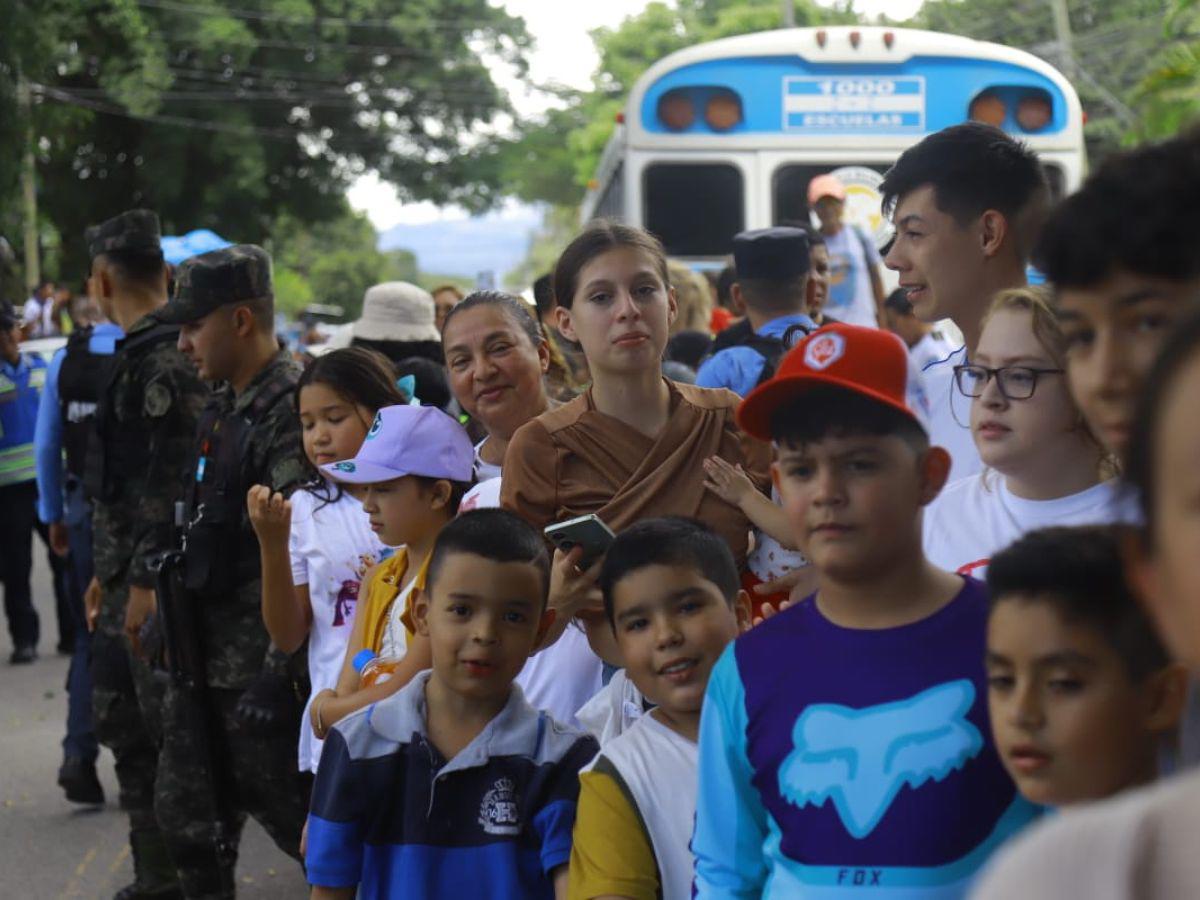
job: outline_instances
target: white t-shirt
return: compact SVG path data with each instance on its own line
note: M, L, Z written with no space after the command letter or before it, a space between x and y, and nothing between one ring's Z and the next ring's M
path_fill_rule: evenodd
M782 577L792 570L808 565L808 561L800 551L787 549L779 542L761 529L754 528L755 547L747 559L747 567L751 573L762 582L769 582ZM777 505L781 502L778 490L772 485L771 501Z
M1120 491L1116 480L1103 482L1078 493L1051 500L1029 500L1015 496L1008 490L1004 476L991 470L950 484L927 509L924 518L924 548L926 557L939 568L983 579L990 558L1028 532L1045 527L1137 522L1138 512L1134 498Z
M829 295L824 312L835 319L845 323L873 327L878 326L870 269L880 265L881 259L873 241L847 223L835 236L824 235L830 262L830 280Z
M1098 803L1086 805L1049 818L1004 847L983 873L972 896L976 900L1060 900L1064 898L1086 898L1090 900L1177 900L1200 897L1200 853L1196 853L1196 836L1200 829L1200 774L1188 773L1172 779Z
M308 585L313 617L309 640L308 659L313 695L327 688L335 687L343 663L346 647L352 628L361 580L366 571L392 553L370 529L368 517L357 500L345 492L335 503L326 504L309 491L301 490L291 496L292 513L289 543L293 585ZM323 743L313 735L306 708L300 729L299 746L299 765L301 770L316 771Z
M554 644L532 655L515 680L522 689L528 702L536 709L544 710L560 723L576 725L575 713L602 688L602 662L592 649L582 629L570 624ZM498 476L476 485L463 499L459 512L499 506L501 480Z
M954 383L953 366L966 363L965 347L961 347L946 358L926 366L922 373L922 380L929 413L928 423L931 445L945 448L951 454L952 466L949 478L951 482L982 472L983 466L970 431L970 400L959 392Z
M604 747L607 743L626 731L645 714L644 697L627 675L624 669L618 669L607 684L577 710L574 718Z
M909 349L909 354L919 372L932 364L942 361L957 351L962 345L953 343L939 332L935 330L928 333Z
M401 660L406 655L408 647L408 630L403 621L403 616L409 605L409 601L416 583L414 578L402 589L392 601L387 610L386 621L379 651L377 655L379 659Z
M649 714L639 718L628 730L601 746L601 752L619 773L635 803L649 835L661 879L661 895L665 898L683 898L691 896L694 866L690 845L695 817L698 786L698 745L675 732Z
M475 481L482 482L492 479L496 479L501 476L502 468L501 466L484 461L481 456L481 449L489 438L486 437L474 446L474 462L473 466Z

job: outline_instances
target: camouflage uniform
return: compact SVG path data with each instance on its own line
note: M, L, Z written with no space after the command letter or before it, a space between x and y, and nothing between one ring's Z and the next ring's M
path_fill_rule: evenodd
M101 396L97 417L97 439L89 445L84 482L94 499L94 572L103 594L92 645L93 711L96 736L114 755L122 808L129 814L136 880L125 896L175 895L176 876L154 816L154 791L160 735L162 686L143 661L133 656L123 628L130 585L154 587L147 558L173 545L174 504L182 497L198 415L209 392L168 334L153 335L161 327L151 314L138 321L118 345L112 374ZM122 251L147 251L158 248L158 222L152 213L132 210L88 231L91 256Z
M217 776L222 800L215 814L210 784L195 775L205 769L208 751L189 730L197 712L194 696L172 683L167 688L156 809L188 898L232 896L232 860L222 860L214 851L214 814L223 819L223 832L235 847L247 813L255 817L283 851L299 860L299 840L307 809L306 789L297 765L295 743L301 706L287 671L288 658L272 648L262 619L258 545L246 511L245 496L252 484L263 483L287 495L306 479L300 425L291 400L300 369L282 350L238 396L228 385L215 394L202 418L194 480L202 491L204 479L228 478L230 496L239 498L236 522L224 522L216 562L232 576L230 590L188 595L198 610L207 689L207 734L222 769ZM224 303L270 294L269 258L257 248L236 247L200 256L184 264L178 275L176 295L165 315L178 321L192 321ZM238 417L250 423L234 473L219 473L206 430L218 441ZM274 685L275 691L264 691L267 705L275 707L271 728L252 727L243 712L247 698L265 685ZM195 554L211 552L215 544L199 539L194 522L189 528L185 568L192 566ZM187 518L196 519L195 498Z

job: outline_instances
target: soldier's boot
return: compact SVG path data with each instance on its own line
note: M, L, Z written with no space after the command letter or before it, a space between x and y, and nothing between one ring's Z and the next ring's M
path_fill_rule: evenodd
M135 877L135 881L117 892L112 900L182 900L184 895L179 885L178 875L169 855L161 833L156 829L133 829L130 834L130 844Z

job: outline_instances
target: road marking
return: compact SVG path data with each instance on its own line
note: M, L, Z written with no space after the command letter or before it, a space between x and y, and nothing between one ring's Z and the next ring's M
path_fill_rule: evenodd
M75 870L74 876L62 893L60 898L80 897L84 896L81 892L81 884L83 876L90 864L96 856L98 852L98 847L92 847L87 852Z
M118 868L120 868L130 853L130 844L124 843L108 870L110 874L115 874Z

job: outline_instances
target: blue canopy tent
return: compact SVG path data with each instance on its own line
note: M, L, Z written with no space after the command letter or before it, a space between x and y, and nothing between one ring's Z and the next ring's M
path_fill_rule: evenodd
M177 265L184 260L196 255L232 246L231 242L224 239L209 229L196 229L182 236L165 236L160 239L164 257L167 262L173 265Z

